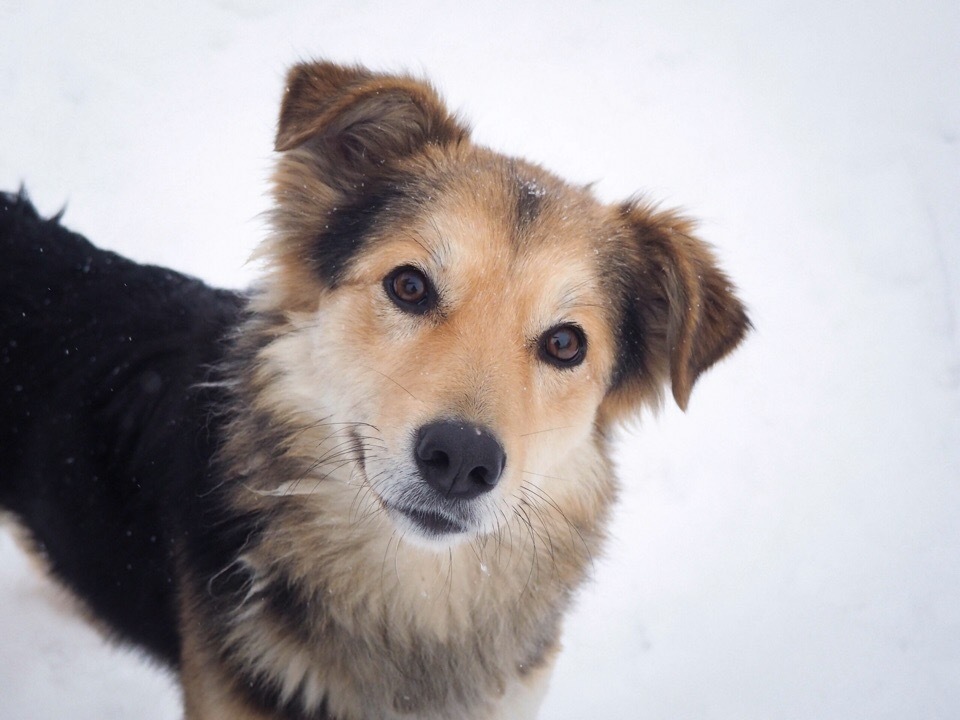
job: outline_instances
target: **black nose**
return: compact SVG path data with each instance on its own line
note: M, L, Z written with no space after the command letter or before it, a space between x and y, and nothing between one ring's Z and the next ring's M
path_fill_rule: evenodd
M445 496L458 499L472 499L490 490L498 483L506 460L503 448L494 435L485 428L467 423L451 421L440 421L425 425L420 429L415 446L415 456L422 475L429 485Z

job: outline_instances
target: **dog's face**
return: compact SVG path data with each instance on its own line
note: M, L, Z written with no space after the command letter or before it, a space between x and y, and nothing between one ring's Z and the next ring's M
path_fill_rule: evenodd
M520 507L520 500L548 498L562 507L571 501L567 494L588 496L600 490L586 487L596 458L593 442L598 410L606 393L616 358L615 311L603 286L604 260L599 253L606 230L604 209L540 171L469 146L426 153L419 167L407 169L397 194L372 222L357 253L347 262L331 287L310 287L315 306L303 313L305 357L292 368L292 384L317 391L309 400L313 414L358 424L349 433L371 492L410 538L448 539L493 531Z
M592 528L601 521L614 490L603 455L604 436L611 424L644 403L657 403L666 380L683 406L698 374L735 345L748 327L744 311L704 245L690 235L690 223L671 213L659 213L636 203L604 206L585 189L570 186L539 167L475 146L427 86L415 81L320 63L300 66L290 74L276 145L284 154L276 178L276 232L264 252L273 269L259 302L262 311L282 318L283 330L263 352L264 372L270 375L266 402L295 417L304 429L303 453L316 455L319 481L344 482L352 491L342 493L354 518L368 511L388 518L392 530L423 545L444 547L461 539L506 533L514 522Z

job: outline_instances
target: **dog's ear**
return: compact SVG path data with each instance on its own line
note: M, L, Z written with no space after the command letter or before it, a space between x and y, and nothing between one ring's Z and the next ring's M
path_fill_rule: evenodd
M369 175L388 162L411 154L427 144L448 144L465 138L468 132L449 112L435 91L426 83L404 76L376 74L360 67L347 67L325 62L298 64L290 70L281 109L275 145L276 151L286 151L308 144L315 153L336 168L336 174L349 183L358 176Z
M671 211L662 212L632 201L619 207L620 221L624 223L626 235L626 258L617 274L622 300L620 336L620 366L615 370L611 394L617 407L616 415L657 393L663 382L669 379L676 403L685 410L694 384L700 374L736 347L751 327L745 308L735 294L735 288L718 266L709 246L693 235L693 222Z

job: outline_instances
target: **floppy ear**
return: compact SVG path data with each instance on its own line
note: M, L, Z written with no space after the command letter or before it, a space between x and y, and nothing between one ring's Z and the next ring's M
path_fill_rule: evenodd
M619 280L624 299L620 335L621 364L615 372L613 394L620 395L618 405L625 401L633 405L656 388L650 388L651 381L658 385L669 378L675 400L682 409L686 409L693 386L700 374L736 347L751 326L744 307L735 294L735 287L718 267L710 247L693 235L693 222L673 212L662 212L631 202L620 207L628 235L625 267Z
M276 151L287 151L307 144L329 167L331 178L340 178L342 183L349 183L372 173L389 161L409 155L429 143L444 144L466 138L467 132L448 111L432 87L409 77L377 74L360 67L345 67L326 62L296 64L289 72L280 114L275 146Z

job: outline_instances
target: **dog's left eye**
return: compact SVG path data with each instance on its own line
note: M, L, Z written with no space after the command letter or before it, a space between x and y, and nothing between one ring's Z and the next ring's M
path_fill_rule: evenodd
M540 353L542 358L548 362L559 367L569 368L578 365L583 361L586 350L586 338L581 328L574 324L561 324L550 329L541 336L540 345Z
M402 310L417 314L422 314L430 310L435 304L435 294L432 285L426 275L418 269L411 266L402 266L395 269L384 278L383 284L388 297Z

